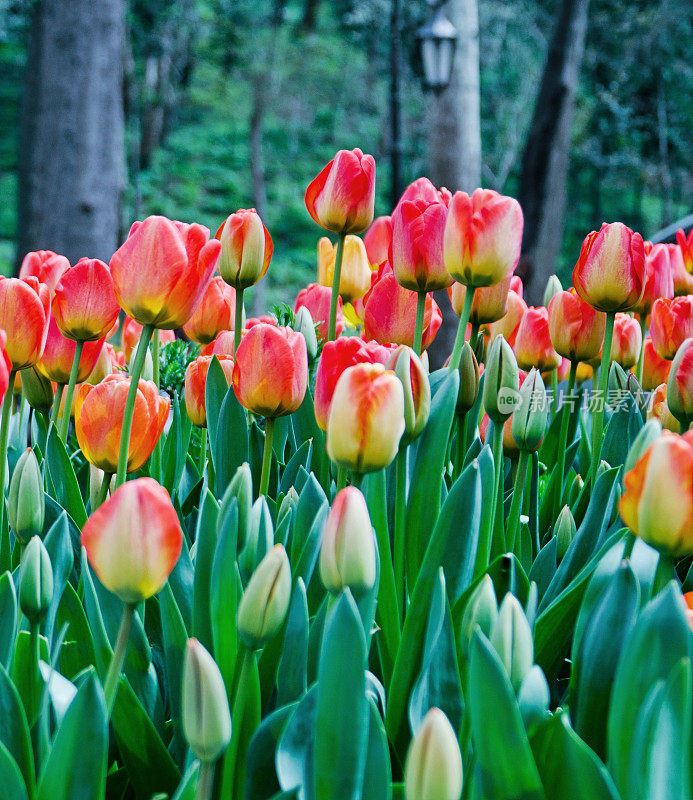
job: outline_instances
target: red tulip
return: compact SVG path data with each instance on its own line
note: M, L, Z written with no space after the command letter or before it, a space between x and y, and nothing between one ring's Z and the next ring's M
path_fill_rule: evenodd
M657 387L652 393L649 400L647 412L647 420L654 419L659 421L663 429L676 433L680 433L680 424L669 408L667 401L667 396L668 390L667 383L663 383Z
M75 395L75 426L78 443L86 459L92 464L108 473L115 473L117 469L121 434L127 396L131 380L122 373L107 376L102 382L95 386L83 382ZM169 414L170 402L159 394L156 385L151 381L139 380L135 402L127 465L127 473L139 470L151 455L162 433Z
M262 324L266 324L271 325L277 327L278 322L275 316L271 315L262 315L260 316L247 319L244 325L244 330L246 331L256 325Z
M404 191L397 204L396 208L406 201L412 202L421 201L428 203L437 202L442 202L447 208L450 204L452 196L449 190L444 187L437 189L431 181L426 177L420 177L412 182Z
M693 227L689 231L687 237L683 229L677 230L676 235L677 243L681 253L685 270L690 274L693 274Z
M693 275L688 272L685 265L682 248L677 244L666 244L669 252L675 296L684 296L689 294L693 294Z
M642 345L642 334L640 326L637 320L625 314L617 313L615 319L610 354L611 361L618 363L627 371L637 363Z
M452 279L445 267L443 256L443 238L448 210L440 201L428 202L424 200L410 201L406 200L397 205L392 217L392 265L394 274L399 284L409 290L420 292L434 291L452 285Z
M52 381L64 384L68 383L76 349L76 342L62 335L58 327L55 317L51 314L45 347L41 358L37 363L38 370ZM85 343L81 356L77 376L77 382L83 382L93 370L105 341L105 336L99 340Z
M304 399L308 378L307 350L304 337L291 329L260 324L248 329L236 351L236 358L233 371L233 384L235 393L240 403L253 413L270 418L289 414L298 409Z
M185 402L188 415L193 424L199 427L207 427L206 407L205 403L206 395L206 383L209 366L213 356L199 356L188 365L185 375ZM227 385L231 387L234 362L233 356L227 355L217 355L218 359L227 381Z
M82 531L81 544L86 550L88 561L105 587L127 603L137 603L154 595L164 586L180 555L183 538L180 522L167 491L152 478L143 477L123 484L88 519Z
M518 329L522 319L527 310L527 305L520 295L511 289L508 293L507 297L508 303L508 309L506 313L500 320L486 325L491 342L498 334L502 334L510 346L513 347L515 343Z
M35 276L20 279L0 277L0 328L6 332L7 340L6 351L14 369L19 370L37 363L45 348L49 325L51 301L48 287L40 283Z
M573 283L580 297L597 310L608 312L625 311L638 306L645 289L645 257L642 237L620 222L608 224L604 223L599 232L593 231L584 240L579 259L573 271Z
M516 335L514 350L519 366L526 370L536 367L540 372L549 371L558 367L562 359L552 346L549 330L549 318L548 311L544 306L539 307L529 307L519 325Z
M479 288L474 293L469 320L475 326L496 322L504 317L508 310L508 296L511 279L510 274L500 282L492 286ZM455 282L447 289L454 312L457 316L461 316L467 289L464 284Z
M693 418L693 338L689 338L682 343L671 365L671 373L668 378L667 393L667 402L673 414L680 420L687 422Z
M519 260L523 227L523 215L519 204L515 199L501 195L493 190L476 189L471 197L464 192L456 192L451 199L444 235L444 259L447 270L454 279L469 286L477 287L497 284L515 269Z
M385 363L396 347L381 345L373 341L367 343L358 337L343 337L326 343L322 351L316 373L314 399L314 405L316 420L322 431L326 430L330 404L338 379L347 368L358 363Z
M124 353L126 362L129 362L132 352L137 345L141 337L143 326L138 323L130 317L126 316L123 322L121 333L121 348ZM160 330L159 335L160 343L163 344L175 341L175 333L171 330Z
M693 335L693 295L683 297L677 297L672 300L660 299L656 300L652 309L650 328L650 333L654 347L660 357L672 360L683 341Z
M215 239L209 241L209 229L197 224L188 225L159 216L150 216L143 221L133 223L128 238L112 257L110 264L117 300L128 315L142 325L150 324L157 328L174 329L183 325L190 318L212 277L221 249L221 244Z
M241 209L227 218L217 231L216 237L221 243L221 254L219 262L219 272L223 279L229 284L239 290L243 290L257 283L267 272L273 252L273 242L269 233L255 209Z
M642 380L642 388L646 391L652 391L667 381L671 365L671 361L660 357L656 351L650 336L646 336L645 340L644 349Z
M0 329L0 402L1 404L9 388L9 377L12 370L12 364L6 351L7 339L5 332Z
M309 185L305 195L305 201L308 212L315 222L327 230L343 234L364 232L373 220L375 192L375 162L372 156L363 154L361 150L357 148L351 151L340 150Z
M190 339L201 344L207 344L213 341L219 332L233 330L234 323L236 292L221 276L215 276L208 285L200 301L192 315L183 327L183 331Z
M52 297L56 286L62 275L70 266L68 259L49 250L41 250L27 253L24 257L20 268L19 277L24 278L32 276L36 277L39 281L47 286Z
M660 297L670 299L674 297L674 287L669 250L666 244L653 245L649 242L645 242L645 287L643 296L640 303L633 309L642 315L647 316L651 311L654 301Z
M70 339L80 341L93 341L106 337L118 318L120 308L116 299L112 277L108 265L97 259L82 258L73 266L64 271L56 286L52 306L53 315L62 334Z
M594 309L579 296L573 287L569 291L558 292L551 300L548 308L549 318L549 330L553 346L560 355L573 361L591 361L597 357L603 346L606 321L605 314Z
M370 265L376 266L388 260L392 241L392 216L380 216L375 219L370 227L364 235L363 240Z
M213 341L201 348L200 353L201 356L223 355L234 356L234 331L226 331L222 331L217 335Z
M298 312L299 308L306 307L310 313L317 327L318 338L324 342L328 340L328 327L332 289L313 282L300 291L295 301L294 312ZM341 297L337 301L336 336L339 337L344 327L344 321Z

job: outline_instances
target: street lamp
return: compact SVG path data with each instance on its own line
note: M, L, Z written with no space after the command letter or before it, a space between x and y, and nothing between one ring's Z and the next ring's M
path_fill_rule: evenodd
M427 0L432 11L432 15L428 22L421 27L418 32L418 37L420 41L425 86L437 94L446 88L450 80L453 64L453 58L457 37L457 31L455 27L447 18L442 9L445 0Z

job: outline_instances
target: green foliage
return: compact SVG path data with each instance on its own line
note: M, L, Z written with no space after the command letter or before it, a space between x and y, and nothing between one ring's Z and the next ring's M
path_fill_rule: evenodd
M177 396L182 397L183 393L186 369L189 363L195 359L199 353L199 345L193 342L177 339L172 342L167 342L160 347L160 388L172 397Z

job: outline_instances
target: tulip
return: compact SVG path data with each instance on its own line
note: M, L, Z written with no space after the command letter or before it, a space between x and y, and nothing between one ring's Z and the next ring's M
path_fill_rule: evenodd
M225 685L219 668L210 654L197 639L192 638L187 641L183 665L181 712L181 717L184 736L193 753L203 764L201 769L205 769L205 765L215 762L227 747L231 739L232 725Z
M444 713L437 708L431 708L427 713L408 750L405 766L405 800L459 800L463 784L463 770L461 754L456 734Z
M43 352L46 342L50 317L51 302L49 289L34 276L20 279L0 277L0 328L6 332L7 338L6 348L13 370L17 371L37 363Z
M313 319L318 326L317 331L319 339L323 342L329 341L340 335L344 327L344 322L341 297L337 297L336 305L335 336L329 337L329 325L332 294L332 289L321 285L317 283L313 283L301 290L296 299L294 310L296 313L302 307L306 307L310 312Z
M525 676L532 667L534 655L532 632L523 609L516 597L512 593L507 593L502 601L497 618L491 631L490 640L506 670L508 677L513 687L517 692Z
M212 342L201 348L200 353L201 356L226 355L233 357L234 351L234 331L221 331Z
M188 338L201 344L210 344L220 332L234 330L234 320L236 292L221 276L215 276L211 280L193 314L183 327L183 331Z
M78 443L87 461L110 475L117 471L121 434L126 403L131 381L124 373L109 375L96 386L85 383L80 386L75 399L75 428ZM127 472L137 471L143 466L152 453L163 431L170 408L170 402L160 395L154 382L140 380L136 389L132 429L126 463Z
M91 384L96 385L109 375L117 371L123 370L125 366L124 353L117 354L114 347L110 343L105 342L100 352L94 367L85 381Z
M130 317L125 316L121 330L120 346L125 356L125 361L129 364L132 354L135 350L142 335L143 326L138 323ZM175 341L175 333L171 330L159 330L160 344L164 344Z
M25 544L34 536L40 535L43 529L45 513L45 500L42 475L36 456L31 448L27 448L18 460L10 481L8 500L8 518L9 524L16 538L21 544Z
M673 557L693 554L693 494L690 489L693 484L693 432L686 433L682 436L664 432L662 436L654 441L624 478L624 492L619 501L619 511L624 522L632 531L652 546Z
M282 544L277 544L265 556L252 574L239 603L237 615L237 630L242 639L249 648L257 649L277 634L283 625L288 610L291 593L291 570L286 552Z
M191 421L195 426L207 428L207 421L205 400L206 396L206 383L209 366L214 356L199 356L188 364L185 374L185 400L186 410ZM219 355L217 357L226 379L228 387L232 384L234 361L230 355Z
M348 486L337 493L323 527L319 561L319 571L322 582L328 592L335 595L348 587L356 599L374 587L376 575L376 563L375 540L367 505L364 496L356 487Z
M404 407L404 394L402 385L393 372L387 370L380 364L367 364L361 363L346 369L337 382L329 412L327 426L327 451L331 460L340 466L362 473L381 469L389 465L397 453L400 439L405 430Z
M53 596L53 572L49 553L38 535L34 535L29 541L23 554L19 572L18 600L22 613L34 624L41 620L49 609Z
M303 306L295 314L294 321L292 325L293 329L301 334L305 340L308 358L312 362L318 354L318 342L315 324L311 314L307 307Z
M408 441L413 441L423 430L428 420L431 402L431 392L427 373L420 359L413 350L405 345L400 345L390 356L385 365L386 369L394 371L402 384L404 392L405 435Z
M417 294L401 287L397 282L390 268L385 268L380 278L372 288L366 301L364 316L364 339L374 339L382 344L393 343L414 346L416 330L417 310ZM432 296L427 295L424 307L422 329L422 349L425 350L433 341L442 323L442 315Z
M478 363L473 351L469 343L465 342L462 351L459 369L460 375L460 385L456 407L457 414L466 414L475 404L478 393L480 374Z
M34 365L25 369L20 373L22 377L22 391L23 395L31 407L44 414L49 410L53 402L54 396L53 389L50 380L40 373Z
M595 309L611 313L632 309L639 305L645 289L645 255L642 237L620 222L610 224L604 223L599 231L593 231L584 240L579 259L573 271L573 282L578 294Z
M51 315L45 348L42 356L37 365L39 372L51 380L59 384L68 384L78 343L66 337L60 332L55 317ZM95 341L85 343L81 353L76 376L77 382L82 382L90 375L96 364L105 341L105 337Z
M380 216L375 219L370 227L364 235L363 240L370 265L377 266L389 259L389 254L392 243L392 216Z
M507 296L507 301L508 309L504 316L499 320L486 325L487 333L491 342L501 333L512 348L515 343L518 329L522 319L528 308L524 300L511 286ZM482 294L485 289L477 289L474 293L475 299L477 294ZM475 304L472 303L472 310Z
M452 196L448 189L444 187L437 189L431 181L426 177L420 177L409 184L398 201L396 208L406 201L413 202L422 200L428 203L435 202L441 202L448 208Z
M647 420L655 419L660 423L661 427L674 433L680 433L680 424L669 408L667 401L667 396L668 392L667 383L663 383L652 392L649 402L647 412Z
M683 599L685 604L685 612L689 626L693 631L693 592L688 592L683 595Z
M370 289L371 275L367 253L363 240L357 236L349 235L345 237L339 285L339 294L344 302L351 302L362 297ZM337 251L337 245L333 245L329 238L323 236L318 243L318 284L331 289L334 281L334 274Z
M683 429L687 428L693 416L693 337L684 341L678 351L672 363L667 385L667 403L672 413L680 422Z
M615 319L610 354L611 361L619 364L624 370L628 370L637 363L642 346L642 335L640 326L637 320L625 314L617 313Z
M530 307L524 315L521 321L517 331L514 349L519 366L524 369L535 367L541 371L554 370L560 365L561 359L559 355L553 348L549 331L549 313L545 307L541 306L536 308Z
M56 286L62 275L70 266L68 259L49 250L39 250L41 251L30 252L25 255L20 266L19 278L21 279L32 276L36 277L39 282L47 286L51 297L53 296Z
M460 647L465 659L469 657L469 647L476 625L488 638L498 616L498 608L494 585L491 577L487 572L471 593L466 603L460 625Z
M674 295L679 296L693 294L693 275L688 272L685 265L682 249L678 244L666 244L669 252L674 290Z
M93 341L106 337L117 318L120 309L116 299L113 282L109 268L105 263L97 259L82 258L73 266L66 269L56 285L52 305L52 311L59 329L63 336L78 341Z
M228 217L216 232L216 239L221 240L221 254L219 262L219 272L224 281L240 292L258 283L267 272L273 252L273 242L270 235L255 209L241 209Z
M575 520L569 506L564 505L558 517L553 531L557 541L557 562L560 563L566 554L576 535L577 531Z
M693 227L686 235L683 229L678 229L676 233L677 244L681 253L685 269L689 274L693 274Z
M652 391L662 383L666 383L669 375L671 365L671 361L660 357L654 348L651 336L646 336L643 349L643 362L642 385L643 389L647 391Z
M392 217L392 267L398 283L405 288L423 294L450 286L453 280L445 268L443 257L443 238L448 210L442 202L428 202L424 200L410 201L406 200L397 205Z
M314 402L315 415L318 425L324 432L327 428L328 414L333 395L339 378L348 367L360 363L385 363L391 355L392 348L372 342L367 343L358 337L344 337L325 344L317 367L315 383Z
M265 324L277 327L278 323L277 318L273 315L260 315L262 316L249 318L245 322L243 328L243 332L246 332L256 325Z
M542 305L547 308L548 308L551 301L554 296L563 292L563 288L561 283L557 276L553 273L549 278L545 287Z
M502 336L497 336L493 341L488 355L484 381L483 396L484 407L491 420L500 425L512 414L519 399L519 375L517 361L514 353Z
M672 360L683 341L693 335L693 295L682 297L677 297L672 300L662 299L655 301L652 310L650 325L650 333L653 345L659 356L668 360Z
M562 356L573 362L590 361L598 357L603 345L606 321L606 314L595 310L578 295L573 287L569 291L558 292L551 300L548 307L549 316L548 320L550 337L554 349Z
M670 299L674 297L674 287L669 249L666 244L653 244L645 242L645 284L644 293L639 303L634 309L645 318L649 314L656 299L661 298Z
M509 289L512 276L508 275L499 283L489 287L481 287L475 291L470 311L469 322L475 327L499 321L505 316L508 310ZM458 317L462 314L468 287L455 281L448 290L454 312Z

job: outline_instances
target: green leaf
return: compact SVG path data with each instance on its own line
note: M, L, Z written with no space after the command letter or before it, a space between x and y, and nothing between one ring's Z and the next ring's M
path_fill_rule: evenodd
M195 759L190 765L183 776L177 789L171 800L195 800L195 796L196 792L200 769L200 762Z
M27 800L28 796L24 779L15 760L7 748L0 741L0 785L2 788L2 794L3 800Z
M55 498L58 502L70 515L81 530L87 519L86 511L72 463L64 445L59 436L56 427L52 426L49 432L47 444L46 463L55 492Z
M300 576L294 586L284 634L282 651L277 674L277 703L281 706L299 699L305 693L307 686L307 669L309 626L309 619L305 585Z
M392 773L388 741L384 725L374 700L369 697L368 702L369 716L368 745L362 791L360 796L361 800L390 800L392 796Z
M7 749L16 762L23 776L30 798L34 798L35 792L34 759L27 717L19 695L18 691L4 667L0 666L0 741Z
M51 643L56 616L61 599L74 565L74 557L68 525L67 513L63 513L51 527L45 538L44 543L50 557L53 574L53 596L43 622L43 629L47 639Z
M299 797L305 800L307 786L310 793L312 789L312 781L313 741L317 702L317 684L314 684L295 708L284 728L277 747L275 760L276 772L281 788L285 791L300 789Z
M0 577L0 665L9 668L14 649L18 611L17 598L13 580L10 571L5 571Z
M188 634L170 585L166 583L160 592L159 597L162 631L162 639L167 680L168 694L170 700L173 725L179 734L181 729L181 701L183 661Z
M246 412L237 399L232 385L227 391L220 409L218 421L212 447L215 473L215 484L217 496L221 497L236 471L243 463L249 461L249 451L248 428Z
M313 449L313 444L312 439L302 443L291 457L282 472L279 490L279 494L286 494L291 486L295 485L299 470L302 466L308 472L310 472Z
M282 706L265 718L254 734L250 742L247 755L246 770L245 799L250 800L267 800L275 795L281 788L276 771L275 766L278 743L288 721L298 704L293 703Z
M627 455L634 440L643 426L643 419L632 394L628 393L612 414L605 432L601 453L601 458L613 467L620 466L624 464Z
M210 597L211 575L214 553L217 542L217 520L219 507L211 492L207 490L203 497L197 521L195 542L196 546L193 597L193 634L205 647L208 651L213 652L213 640L210 610Z
M59 630L63 625L68 624L66 636L59 655L60 673L70 679L91 665L95 665L97 662L93 638L84 609L74 588L68 583L65 588L57 611L56 622Z
M210 608L213 647L213 653L225 683L229 696L231 696L238 648L238 637L236 627L236 618L241 586L236 563L236 555L238 532L238 501L234 496L228 506L224 508L224 525L219 525L217 540L211 567Z

